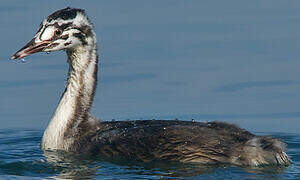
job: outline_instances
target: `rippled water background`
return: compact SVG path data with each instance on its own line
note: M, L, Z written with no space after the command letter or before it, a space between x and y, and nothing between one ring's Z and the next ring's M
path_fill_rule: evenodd
M49 2L29 0L25 1L3 0L0 6L0 32L1 36L0 73L0 179L34 179L57 177L70 178L74 177L108 179L130 178L159 179L165 177L190 178L212 178L255 179L259 178L290 179L300 178L300 69L300 1L259 0L245 1L232 0L224 1L149 1L143 0L121 1L66 1L54 0ZM266 135L270 134L283 139L288 143L288 153L293 161L293 165L285 169L245 169L234 167L218 168L195 165L158 162L150 164L123 160L112 160L89 157L79 157L69 154L49 152L45 153L40 150L39 146L43 130L46 126L58 102L60 95L63 91L67 68L65 53L61 52L47 54L37 54L27 58L25 63L9 61L10 56L32 38L42 20L51 13L67 6L85 8L95 26L99 41L101 63L100 82L93 110L94 115L105 120L116 119L120 120L133 119L178 119L205 121L219 120L236 123L252 132Z
M299 159L300 138L299 134L271 133L274 136L285 139L289 146L288 153L293 160L293 165L286 168L280 167L247 168L233 167L221 167L205 166L197 164L185 164L179 163L157 162L149 163L137 162L119 159L109 159L81 156L71 154L52 152L48 152L44 153L39 147L42 131L32 130L0 130L0 179L38 179L42 178L71 179L145 179L161 179L165 178L190 179L277 179L300 179L300 166Z

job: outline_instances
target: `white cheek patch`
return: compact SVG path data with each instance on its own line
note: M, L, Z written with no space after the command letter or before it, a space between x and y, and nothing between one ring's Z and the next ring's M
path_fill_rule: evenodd
M41 37L41 40L48 40L52 38L54 34L55 28L52 26L48 26L43 32L40 37Z

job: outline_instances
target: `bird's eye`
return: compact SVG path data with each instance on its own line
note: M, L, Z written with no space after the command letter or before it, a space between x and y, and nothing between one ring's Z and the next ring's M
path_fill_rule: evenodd
M63 32L59 29L56 29L54 33L55 33L56 36L60 36L62 33Z

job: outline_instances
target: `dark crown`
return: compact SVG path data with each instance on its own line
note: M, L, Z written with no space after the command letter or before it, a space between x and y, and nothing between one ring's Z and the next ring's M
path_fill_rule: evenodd
M75 18L78 12L83 13L81 14L85 14L85 11L83 9L73 8L68 7L63 9L62 9L55 12L49 16L48 15L47 21L49 22L53 20L59 19L59 18L64 20L73 19Z

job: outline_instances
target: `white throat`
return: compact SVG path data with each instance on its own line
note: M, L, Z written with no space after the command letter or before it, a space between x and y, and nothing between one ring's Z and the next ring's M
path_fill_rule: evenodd
M69 74L65 91L62 96L54 115L44 133L42 141L42 149L55 149L68 150L72 148L72 145L78 137L83 135L85 131L84 127L91 120L90 109L92 105L97 83L97 51L96 42L95 41L85 46L79 46L75 49L67 50L69 66Z

